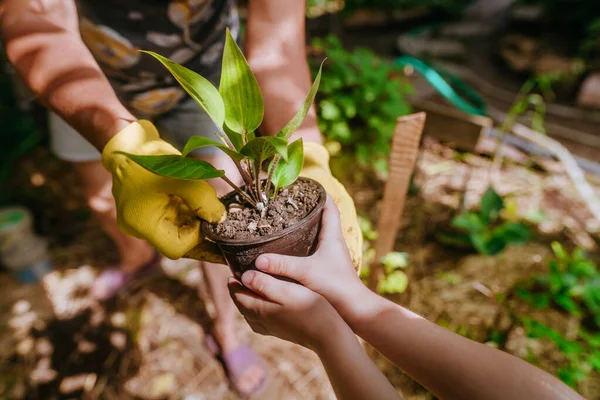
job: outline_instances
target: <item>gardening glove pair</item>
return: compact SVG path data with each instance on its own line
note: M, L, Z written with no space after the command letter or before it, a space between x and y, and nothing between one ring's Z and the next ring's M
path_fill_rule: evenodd
M155 126L150 121L140 120L130 124L110 140L103 150L102 158L103 164L113 177L113 186L112 190L116 203L118 226L123 232L147 241L165 256L171 259L187 257L205 261L224 264L221 253L213 243L205 240L200 230L201 219L215 224L225 217L226 211L224 206L219 200L214 188L204 181L178 180L153 174L137 164L124 155L115 153L119 151L140 155L158 155L181 154L177 149L161 139Z
M354 265L357 271L360 269L362 257L362 235L358 221L354 202L344 187L337 179L332 176L329 164L329 152L322 146L313 142L304 142L304 165L300 176L314 179L321 184L332 198L339 210L341 218L342 232Z

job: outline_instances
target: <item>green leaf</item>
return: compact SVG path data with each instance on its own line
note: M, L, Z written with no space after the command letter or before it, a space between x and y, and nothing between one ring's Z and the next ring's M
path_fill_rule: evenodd
M551 243L551 247L555 255L558 259L559 260L564 263L568 263L570 261L570 257L564 248L559 242L555 241Z
M459 215L453 218L450 224L455 228L467 231L468 232L475 233L483 231L485 228L485 226L481 219L477 214L469 212L469 213Z
M471 241L468 235L464 234L457 234L459 235L453 234L440 233L435 236L440 243L445 244L456 247L462 248L471 247L472 245Z
M341 115L341 111L339 107L330 99L323 99L319 104L321 117L326 120L333 121L340 119Z
M126 156L147 170L161 176L185 180L203 180L225 176L223 170L218 170L208 162L193 158L185 158L178 155L138 155L122 152L115 152Z
M485 250L483 254L490 255L494 255L500 253L505 248L507 243L501 238L492 236L486 240L484 245Z
M238 133L233 131L226 125L223 125L223 130L237 151L239 152L244 145L242 136Z
M508 244L522 244L528 241L531 237L531 233L529 229L526 225L519 223L505 223L495 228L492 232L492 238L497 238L502 240Z
M408 285L408 278L406 274L402 271L395 271L380 281L377 286L377 292L381 294L392 294L401 293L405 292Z
M593 262L588 260L582 261L574 261L569 264L569 271L577 276L587 277L591 277L597 273L597 268Z
M240 151L241 154L248 157L256 162L261 163L266 159L278 153L284 160L288 158L287 140L277 137L265 136L263 137L258 137L248 142Z
M405 268L408 264L408 254L403 252L391 252L382 257L381 262L384 266L387 273L390 273L399 268Z
M256 79L251 70L245 58L231 34L228 28L226 34L226 40L223 55L221 77L219 91L223 99L225 106L225 123L233 131L238 133L255 131L260 125L263 119L264 113L264 104L261 92Z
M156 53L149 51L141 51L152 56L162 63L169 71L187 93L200 105L213 121L217 127L222 128L225 120L225 108L223 100L218 90L214 87L212 83L200 75Z
M294 183L298 177L302 169L304 160L303 145L302 139L298 139L290 144L288 150L288 157L287 161L282 159L280 160L273 173L272 180L276 190Z
M217 147L228 155L235 161L239 161L244 157L239 153L232 150L225 145L212 139L206 137L200 136L191 136L188 140L182 152L182 156L187 156L191 152L196 149L203 147L212 146Z
M504 203L501 197L490 187L483 196L481 202L481 207L480 214L482 219L486 224L496 219L499 213L504 207Z
M331 126L329 134L334 139L338 140L343 143L349 143L352 138L352 134L348 124L345 120L334 122Z
M554 301L563 308L570 313L576 316L581 316L582 312L580 308L576 302L566 295L559 295L554 297Z
M318 90L320 83L322 71L323 61L320 65L319 70L310 90L305 99L303 104L292 119L288 123L276 136L284 138L288 140L293 133L298 129L304 120L312 105L314 101L315 96Z

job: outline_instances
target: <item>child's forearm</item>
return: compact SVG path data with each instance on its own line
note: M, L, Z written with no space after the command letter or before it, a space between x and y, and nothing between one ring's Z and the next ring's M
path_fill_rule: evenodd
M360 315L349 321L351 328L380 352L416 380L441 399L580 399L580 396L554 377L518 358L448 331L395 304L370 292L361 297L364 301Z
M314 350L319 356L325 368L336 394L337 398L341 400L369 400L373 399L384 400L392 399L397 400L400 396L374 364L367 355L350 328L345 323L342 327L331 330L330 337L320 346Z

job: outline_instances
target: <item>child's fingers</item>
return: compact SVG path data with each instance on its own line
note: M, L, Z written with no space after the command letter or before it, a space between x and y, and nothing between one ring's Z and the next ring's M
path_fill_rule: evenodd
M259 322L255 320L251 320L247 319L246 320L253 331L254 332L258 334L267 336L271 336L271 333Z
M271 302L261 297L244 286L240 282L235 279L230 277L228 281L228 288L232 299L236 306L246 319L255 320L262 314L271 307L276 305Z
M297 284L281 280L267 274L257 271L251 271L253 270L244 272L241 278L243 285L255 293L270 301L282 305L292 294Z
M274 275L290 278L303 284L305 284L306 273L312 262L310 258L305 258L271 254L267 255L262 255L257 258L255 265L258 270Z

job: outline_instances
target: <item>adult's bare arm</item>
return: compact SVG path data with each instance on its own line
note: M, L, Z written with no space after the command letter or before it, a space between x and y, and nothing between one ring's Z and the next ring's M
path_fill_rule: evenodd
M41 103L50 108L64 119L94 145L100 152L112 136L128 125L128 121L135 119L120 102L105 76L83 42L79 33L77 12L74 0L4 0L1 4L4 10L0 18L0 32L3 38L9 60L27 85Z
M245 48L248 61L258 81L264 96L265 108L265 115L261 131L267 135L275 135L294 115L301 106L311 86L311 74L306 58L305 14L306 0L289 1L273 0L250 0ZM292 139L302 137L304 141L322 142L322 138L317 125L316 113L313 107L307 116L303 124Z

